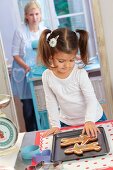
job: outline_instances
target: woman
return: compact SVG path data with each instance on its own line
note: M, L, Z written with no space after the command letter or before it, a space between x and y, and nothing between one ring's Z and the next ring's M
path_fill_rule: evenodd
M26 73L30 71L32 66L34 66L36 63L36 46L37 48L39 38L43 30L47 28L46 27L41 25L41 9L39 5L36 1L29 1L31 2L27 3L24 9L25 18L24 21L25 22L20 29L17 29L14 34L12 45L12 53L14 60L13 59L12 72L12 76L11 80L12 88L14 96L20 97L19 98L23 104L23 114L25 122L26 130L26 131L30 131L37 130L37 126L36 121L34 109L31 94L29 84L26 79Z

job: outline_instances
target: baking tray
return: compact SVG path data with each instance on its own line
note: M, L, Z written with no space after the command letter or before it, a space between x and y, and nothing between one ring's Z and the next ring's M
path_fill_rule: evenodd
M98 127L101 133L102 134L98 133L98 142L102 149L101 150L97 152L98 151L94 151L84 152L83 155L79 155L73 154L66 155L64 152L64 150L68 148L73 146L73 145L65 147L61 147L60 145L62 137L63 138L70 138L77 137L81 134L82 130L83 129L76 130L65 132L59 133L54 135L53 138L52 148L51 159L52 162L67 161L80 159L92 157L105 155L106 154L108 153L110 149L109 148L108 142L106 136L105 131L103 127Z

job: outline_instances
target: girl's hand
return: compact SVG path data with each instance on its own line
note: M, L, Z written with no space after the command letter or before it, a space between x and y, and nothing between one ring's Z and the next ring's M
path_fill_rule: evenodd
M54 127L50 129L45 131L43 134L43 137L46 137L52 134L56 134L56 133L60 132L60 128L56 127Z
M101 133L100 131L96 126L94 122L89 121L87 122L86 122L82 131L82 134L86 133L87 135L93 137L97 137L97 134L98 132Z

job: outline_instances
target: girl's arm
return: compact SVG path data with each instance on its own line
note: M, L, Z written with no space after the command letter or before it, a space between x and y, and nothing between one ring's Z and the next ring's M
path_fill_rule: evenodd
M79 81L81 90L84 97L84 101L86 104L86 111L85 118L85 122L92 121L92 122L96 122L98 115L97 111L99 106L100 107L101 107L97 99L95 94L94 89L90 80L86 71L87 70L82 69L80 70L80 74ZM101 111L102 113L102 110Z
M86 132L90 137L90 135L93 136L97 136L97 132L99 132L99 130L96 126L95 123L97 119L96 116L98 116L98 112L97 114L98 109L97 109L99 106L99 104L96 97L92 84L88 76L87 72L83 69L81 69L80 78L80 87L84 96L85 101L84 101L86 104L86 108L85 123L83 130L83 134L84 133ZM102 113L102 110L101 111Z
M48 76L47 71L49 70L47 70L43 73L42 78L43 86L45 95L46 105L47 110L49 115L50 126L53 127L62 127L60 126L59 115L59 108L57 100L55 95L51 88L49 86Z
M48 81L48 75L46 74L48 70L46 70L43 74L42 78L43 86L45 94L46 106L48 113L51 130L50 128L49 132L48 130L46 134L49 135L49 134L53 134L59 131L60 127L61 127L59 117L59 110L58 103L56 97L54 93L49 86Z

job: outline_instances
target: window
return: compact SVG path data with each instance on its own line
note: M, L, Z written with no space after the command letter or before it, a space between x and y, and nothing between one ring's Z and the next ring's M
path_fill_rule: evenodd
M59 27L68 27L74 30L76 28L85 29L86 25L85 27L85 21L83 9L82 0L70 0L72 1L68 0L54 0L55 10L56 8L57 17L59 20L59 25L60 23Z
M97 58L98 60L98 55L97 44L96 39L94 26L93 21L93 17L91 7L91 0L83 1L85 0L46 0L48 3L48 9L50 9L49 14L50 12L51 20L51 25L53 29L54 29L58 27L67 27L73 29L71 30L80 29L85 29L89 32L88 51L89 57L90 59ZM50 10L53 8L55 8L56 14L56 16L52 15L52 11ZM59 21L56 23L56 18ZM59 23L59 25L57 24L58 23Z
M93 16L91 8L91 0L83 1L85 0L37 0L40 4L42 9L43 21L46 26L51 29L55 29L59 27L67 27L73 30L73 31L76 29L85 29L89 32L88 51L89 57L90 59L95 58L99 59L98 58L98 54L96 38L93 20ZM25 5L28 0L18 0L19 7L22 20L23 20L23 9Z

